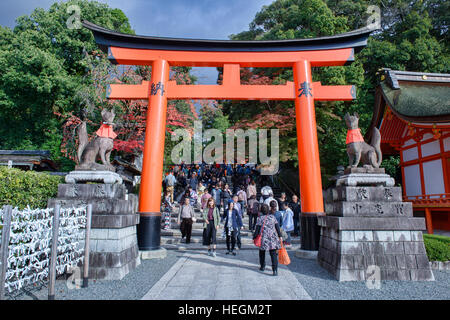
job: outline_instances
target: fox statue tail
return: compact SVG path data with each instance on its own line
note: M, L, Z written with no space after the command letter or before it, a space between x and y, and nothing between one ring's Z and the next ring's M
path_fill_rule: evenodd
M382 160L382 154L380 145L381 141L381 135L379 131L376 127L374 127L371 142L371 146L374 147L375 150L377 155L377 166L378 168L381 164Z
M78 163L81 163L81 160L83 152L85 148L89 141L88 138L87 130L86 125L86 121L82 121L78 130L79 142L77 153L78 157Z

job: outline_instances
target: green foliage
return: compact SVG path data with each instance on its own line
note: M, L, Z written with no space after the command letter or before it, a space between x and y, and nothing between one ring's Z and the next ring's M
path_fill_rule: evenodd
M441 235L429 234L423 234L424 238L432 239L437 240L443 242L447 244L450 244L450 237Z
M0 166L0 205L11 205L20 209L26 208L28 206L33 209L38 208L46 208L48 199L56 196L58 187L58 184L63 182L63 179L59 176L52 176L46 173L41 173L33 171L25 171L14 168L10 169L4 166Z
M73 12L66 12L69 5L78 5L81 10L81 19L85 19L110 29L126 33L134 33L124 13L118 9L111 9L107 5L95 1L79 0L54 3L47 12L38 7L28 16L17 17L15 29L0 27L0 98L0 149L46 149L51 151L53 159L60 163L64 171L74 165L63 158L60 149L62 138L62 120L56 117L55 113L62 114L77 113L80 107L79 103L76 99L77 93L89 88L90 80L85 78L87 67L83 52L90 52L98 49L91 32L85 28L77 29L69 29L66 24Z
M369 15L367 11L368 5L378 5L381 9L381 30L373 33L368 42L368 46L355 56L355 61L350 66L313 68L313 81L319 81L324 85L335 85L352 84L357 86L357 98L351 102L315 102L322 176L324 187L329 183L328 178L335 174L337 165L347 165L348 161L345 149L346 128L343 119L344 113L357 111L360 116L359 124L363 135L371 122L378 69L385 67L400 70L431 72L450 72L449 44L448 37L449 3L436 0L425 1L421 0L408 1L404 0L387 1L381 0L277 0L268 6L263 6L249 25L249 30L229 36L234 40L271 40L316 37L337 34L366 26ZM266 110L274 114L274 110L280 110L285 114L295 106L292 102L280 102L234 101L224 103L223 111L232 125L247 120L253 119ZM287 156L281 161L297 159L296 132L294 128L291 132L280 137L280 153L287 152ZM271 68L262 69L254 68L252 73L269 77L275 83L293 80L291 69ZM383 162L388 172L396 177L396 160L393 158Z
M402 181L401 180L400 159L400 157L398 156L394 156L383 159L381 166L381 167L385 168L386 173L390 175L392 177L394 177L397 184Z
M450 261L450 238L448 237L432 235L424 234L424 242L427 254L430 261Z

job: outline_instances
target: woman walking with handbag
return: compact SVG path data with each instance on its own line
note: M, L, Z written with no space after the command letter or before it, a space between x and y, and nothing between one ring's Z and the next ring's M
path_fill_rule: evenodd
M278 261L278 257L277 250L281 248L282 239L280 227L277 220L274 215L273 211L269 210L269 206L267 204L263 204L261 208L261 216L257 219L255 232L253 238L253 239L258 240L257 238L260 237L260 247L259 251L260 269L263 272L265 268L265 256L266 250L268 250L271 258L273 275L277 276Z
M234 202L230 198L228 205L228 209L224 213L224 227L226 234L226 238L227 250L226 254L230 254L236 255L235 249L236 239L237 233L243 225L241 217L237 210L234 207Z
M206 207L203 212L203 221L204 219L203 227L205 230L205 244L208 245L208 255L213 255L211 256L216 257L216 243L217 245L216 237L216 233L219 226L220 218L220 214L218 209L215 204L215 200L213 198L209 198ZM210 252L212 248L212 253Z

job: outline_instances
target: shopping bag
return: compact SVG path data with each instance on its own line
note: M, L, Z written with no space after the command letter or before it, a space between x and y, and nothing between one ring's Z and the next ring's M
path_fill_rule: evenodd
M261 232L253 241L255 245L255 246L260 247L261 245L261 239L262 237Z
M281 249L278 250L278 259L280 264L285 265L289 265L290 263L291 262L288 254L287 251L283 245L282 243L281 245Z
M267 219L267 216L264 221L261 229L259 233L255 238L253 241L255 245L255 246L260 247L261 247L261 241L265 223Z

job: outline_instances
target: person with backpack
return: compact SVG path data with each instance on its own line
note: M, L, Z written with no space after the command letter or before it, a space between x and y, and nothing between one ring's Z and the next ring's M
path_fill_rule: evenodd
M251 195L251 196L248 202L248 208L247 212L249 216L249 230L254 232L256 223L259 214L260 204L257 200L255 195Z

